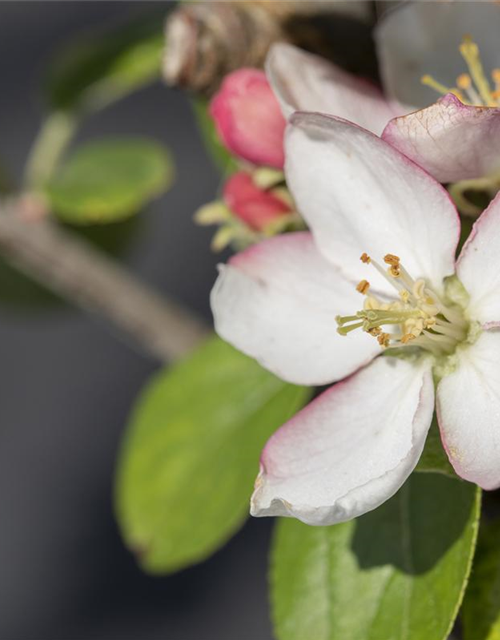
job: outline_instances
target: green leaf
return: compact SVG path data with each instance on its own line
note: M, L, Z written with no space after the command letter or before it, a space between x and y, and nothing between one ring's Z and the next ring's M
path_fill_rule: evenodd
M207 150L215 165L221 172L225 176L235 172L239 169L239 164L236 158L232 156L222 143L217 133L214 122L208 111L209 101L204 98L194 98L191 102L201 136Z
M51 207L59 219L75 224L85 224L108 223L124 219L136 213L153 198L160 195L170 185L173 175L173 167L169 156L164 148L155 142L144 139L114 139L89 143L78 149L46 187L46 193Z
M466 593L462 612L463 640L500 640L500 520L481 524L478 546L470 581Z
M161 573L174 571L205 559L226 542L246 520L254 481L258 471L260 453L269 436L306 402L309 391L283 382L264 370L253 360L241 354L218 338L212 338L190 357L170 370L160 372L144 390L133 412L119 460L117 482L117 514L126 543L137 554L139 562L148 572Z
M480 504L480 491L473 485L440 474L414 474L395 496L376 510L350 522L330 527L309 527L295 520L281 520L278 525L272 552L271 580L273 617L278 640L429 640L444 640L448 635L455 619L469 573L476 539Z
M77 109L96 110L158 79L161 71L161 60L164 43L163 28L165 9L146 16L137 16L133 22L111 30L107 29L82 36L60 51L49 72L46 82L46 90L51 107L56 110L72 110Z
M453 468L447 456L442 443L436 414L434 414L433 420L425 444L424 450L416 468L416 472L424 472L441 473L454 478L457 477Z

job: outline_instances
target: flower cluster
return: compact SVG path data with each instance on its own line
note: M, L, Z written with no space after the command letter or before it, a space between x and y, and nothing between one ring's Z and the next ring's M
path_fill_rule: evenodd
M384 72L385 90L351 75L327 61L286 44L276 44L268 55L266 70L274 98L262 74L245 70L226 80L211 109L222 138L233 152L252 164L282 169L283 122L275 115L278 102L287 125L284 137L284 181L292 199L283 196L284 183L259 183L259 170L233 176L224 188L224 206L256 233L297 210L308 229L284 234L285 227L276 225L268 238L235 255L221 270L210 298L218 334L283 379L303 386L336 383L277 431L264 450L251 508L253 515L290 515L315 526L345 521L377 507L399 489L419 462L435 410L444 447L456 474L489 490L500 486L500 371L497 364L500 351L500 186L500 71L492 66L489 78L468 30L461 33L458 45L467 69L446 87L428 74L422 80L445 95L419 111L393 92L394 69ZM456 259L462 223L456 207L464 193L442 185L462 182L484 185L492 198ZM377 30L381 59L392 59L388 51L401 34L408 12L404 9L392 12ZM456 5L447 2L432 10L449 19L457 33ZM418 4L413 9L423 21L429 9ZM500 11L489 4L485 11Z

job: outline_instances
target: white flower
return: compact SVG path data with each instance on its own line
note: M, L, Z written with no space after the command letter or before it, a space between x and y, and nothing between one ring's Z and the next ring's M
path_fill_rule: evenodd
M342 117L380 135L443 183L475 179L496 174L500 171L500 71L500 47L497 40L500 27L500 6L493 4L414 2L390 11L377 28L376 35L384 91L368 82L350 74L323 59L286 44L276 44L267 59L267 73L286 117L296 111L313 111ZM447 95L435 101L436 92L421 84L422 75L427 75L432 86L439 86L428 74L451 84L450 89L440 86L440 90ZM459 47L464 37L471 32L480 44L483 57L484 71L474 43L461 46L463 60L459 52ZM462 89L453 86L460 72L459 84ZM494 79L487 78L488 70L493 72ZM474 88L475 80L479 81L479 91ZM431 105L416 111L416 106ZM470 74L461 73L468 67Z
M416 465L422 451L436 404L443 443L456 473L488 490L500 485L500 332L500 200L499 195L481 217L456 263L454 258L460 230L459 216L447 193L435 180L379 137L340 119L317 114L299 113L292 115L286 137L286 177L293 196L312 233L295 233L273 238L235 256L222 268L211 299L218 334L288 382L315 386L346 379L326 391L275 433L265 448L251 508L253 515L290 515L310 524L323 525L346 521L380 505L399 489ZM390 347L396 347L405 357L392 357Z

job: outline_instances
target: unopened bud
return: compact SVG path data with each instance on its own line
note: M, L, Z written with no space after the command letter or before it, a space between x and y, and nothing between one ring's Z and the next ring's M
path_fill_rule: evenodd
M224 186L223 197L225 203L234 215L255 231L262 231L271 223L283 216L292 213L289 205L271 192L259 189L254 183L250 174L243 172L239 172L230 177Z
M286 123L278 103L264 72L251 68L243 68L226 76L219 91L212 100L209 111L215 122L218 133L226 147L237 156L256 165L263 165L282 169L284 162L283 140Z

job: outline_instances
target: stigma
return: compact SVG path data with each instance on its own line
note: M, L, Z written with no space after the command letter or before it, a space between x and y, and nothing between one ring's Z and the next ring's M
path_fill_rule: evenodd
M459 47L459 51L467 66L468 73L462 73L456 80L456 86L448 87L438 81L429 75L425 75L421 78L421 82L443 95L451 92L464 103L473 106L480 106L495 107L500 106L500 69L496 68L491 71L490 77L485 73L481 59L478 45L469 36L465 36Z
M355 289L365 297L363 308L352 315L336 317L337 330L340 335L346 336L353 331L360 330L372 336L384 348L418 347L437 356L452 354L458 345L466 339L469 327L460 308L443 302L423 278L413 279L402 264L400 258L393 254L385 254L383 266L364 253L360 259L364 263L373 267L389 282L397 294L396 299L389 301L383 300L373 294L368 280L362 280Z

